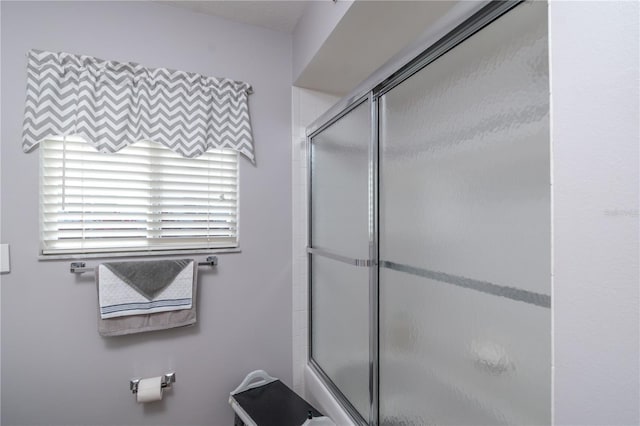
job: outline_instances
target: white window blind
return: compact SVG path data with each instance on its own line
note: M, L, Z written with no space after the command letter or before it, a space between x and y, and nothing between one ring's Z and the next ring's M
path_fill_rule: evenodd
M159 144L143 141L129 146L114 154L101 153L80 138L65 137L48 140L41 145L41 179L40 186L41 254L63 254L204 249L238 247L238 152L233 150L213 149L196 158L184 158Z

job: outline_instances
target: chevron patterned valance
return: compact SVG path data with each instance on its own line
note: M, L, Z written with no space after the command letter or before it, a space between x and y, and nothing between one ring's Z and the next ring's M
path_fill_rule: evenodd
M237 150L254 163L253 142L248 107L248 95L253 91L247 83L160 68L147 68L135 63L108 61L88 56L32 50L28 53L27 74L27 91L23 130L23 150L28 153L40 142L52 136L65 135L79 135L100 151L112 153L140 140L151 140L162 144L185 157L197 157L211 148L227 148Z

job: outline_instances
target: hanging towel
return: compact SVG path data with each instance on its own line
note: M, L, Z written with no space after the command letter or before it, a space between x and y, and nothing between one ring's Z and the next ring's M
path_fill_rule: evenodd
M192 261L192 266L186 269L191 269L193 273L192 288L192 300L191 307L188 309L160 312L141 315L134 315L115 317L103 319L102 320L100 310L98 310L98 331L101 336L108 337L125 335L144 332L189 326L196 323L197 276L197 263ZM96 268L96 279L100 279L100 268Z
M179 260L153 261L131 262L115 262L102 264L106 267L116 276L150 300L156 297L164 288L173 283L176 278L192 260L188 259L183 259Z
M96 275L98 284L100 313L102 319L187 309L192 308L192 299L195 263L191 258L177 261L123 262L102 264L98 266Z

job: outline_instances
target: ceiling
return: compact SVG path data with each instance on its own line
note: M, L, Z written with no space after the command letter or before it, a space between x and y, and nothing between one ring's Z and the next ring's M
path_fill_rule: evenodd
M355 1L296 80L294 85L341 96L347 94L395 55L415 42L429 28L433 26L457 5L457 1ZM471 5L477 2L467 2Z
M373 1L354 1L330 32L292 84L296 86L341 96L348 94L369 76L406 48L423 37L426 32L439 30L442 22L456 21L469 10L479 8L486 0L467 1L463 0L441 1L399 0ZM173 7L185 9L220 17L233 21L291 34L310 2L317 1L321 8L312 8L307 11L312 20L327 18L323 13L335 6L331 0L204 0L199 1L161 0L151 0Z
M176 7L183 8L206 14L222 17L234 21L252 25L259 26L282 32L291 33L302 14L307 3L307 0L289 1L266 0L242 1L235 0L219 1L160 1L161 3Z

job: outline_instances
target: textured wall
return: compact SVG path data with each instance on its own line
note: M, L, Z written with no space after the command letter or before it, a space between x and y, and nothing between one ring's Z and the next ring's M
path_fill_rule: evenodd
M291 205L291 39L288 35L148 2L1 2L2 149L2 242L11 243L12 273L2 276L2 425L231 425L232 412L227 402L228 394L251 369L263 368L292 386ZM165 67L248 81L256 92L249 98L256 145L257 168L241 158L241 254L221 254L217 271L200 270L199 321L197 327L118 338L99 338L96 329L96 291L91 273L78 278L68 272L69 261L38 261L38 152L24 154L19 147L25 91L25 53L32 48L92 55L107 59L138 62L148 67ZM129 378L154 376L173 370L178 374L175 387L161 403L143 406L137 404L128 389Z
M639 212L639 175L640 97L639 88L640 4L636 2L574 2L552 1L549 6L552 132L553 263L554 367L554 417L556 425L640 425L640 373Z

